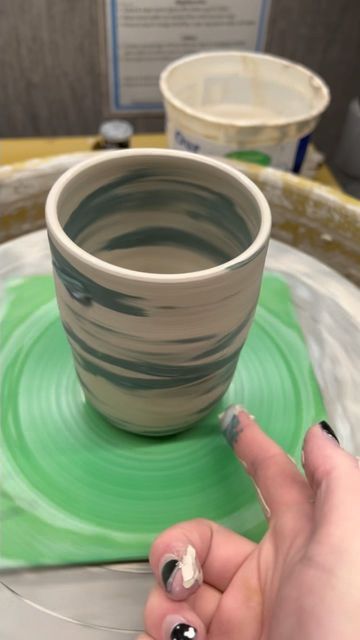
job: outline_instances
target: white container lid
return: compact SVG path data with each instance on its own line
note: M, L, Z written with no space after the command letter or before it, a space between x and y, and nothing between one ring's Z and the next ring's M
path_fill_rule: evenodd
M99 134L107 141L113 143L120 143L126 141L133 135L134 131L133 127L129 121L117 119L114 119L103 122L100 126L99 130Z

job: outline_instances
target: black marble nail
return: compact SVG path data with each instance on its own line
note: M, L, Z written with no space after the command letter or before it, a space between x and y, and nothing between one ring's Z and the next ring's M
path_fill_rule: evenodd
M170 636L171 640L191 640L196 638L197 634L197 630L192 626L185 623L178 623L172 630Z
M179 567L179 561L175 558L173 559L169 559L164 565L161 571L161 578L164 585L166 591L169 592L171 591L172 583L176 572Z
M335 439L338 444L340 444L340 443L334 431L330 426L324 419L323 421L319 422L319 424L323 431L328 435Z

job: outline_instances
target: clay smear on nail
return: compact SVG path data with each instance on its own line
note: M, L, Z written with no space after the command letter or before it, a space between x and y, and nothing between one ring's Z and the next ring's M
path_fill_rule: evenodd
M240 434L243 430L243 428L240 421L239 412L245 410L239 405L232 405L223 413L219 415L222 431L230 446L234 447Z
M244 411L244 409L241 405L237 404L237 405L233 404L235 405L230 405L226 410L218 415L218 417L223 427L227 426L226 425L231 419L234 415L237 415L240 411Z
M248 466L246 462L243 460L244 459L238 458L240 462L246 471L248 470Z
M201 569L198 564L196 557L196 551L192 545L188 545L184 555L180 561L179 566L181 570L182 575L182 579L183 585L185 589L189 589L197 582L201 583L202 579L202 573Z

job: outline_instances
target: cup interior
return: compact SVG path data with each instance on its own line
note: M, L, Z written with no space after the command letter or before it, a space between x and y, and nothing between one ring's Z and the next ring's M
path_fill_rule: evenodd
M160 80L160 86L165 98L181 109L203 118L209 117L223 123L236 123L240 126L249 125L261 127L306 119L320 114L327 107L329 100L329 91L323 80L310 70L289 60L266 54L238 51L210 52L194 54L172 62L162 73Z
M239 256L250 247L259 233L262 219L259 201L235 173L214 163L203 162L195 157L178 157L174 155L131 155L119 153L103 161L89 165L66 182L60 193L57 209L58 222L69 239L89 254L113 265L139 272L166 274L188 273L206 269L223 264Z

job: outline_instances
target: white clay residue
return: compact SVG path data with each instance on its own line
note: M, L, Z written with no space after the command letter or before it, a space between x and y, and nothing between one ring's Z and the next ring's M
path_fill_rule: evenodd
M192 545L188 545L185 554L180 562L180 566L182 575L183 586L187 589L191 588L196 582L201 582L202 578L202 574L201 570L198 565L196 558L196 551Z
M201 111L207 115L216 116L223 118L242 120L247 124L258 123L262 120L266 126L279 119L279 113L269 107L261 105L255 105L251 103L247 104L237 103L230 104L221 102L219 103L206 105L201 105Z

